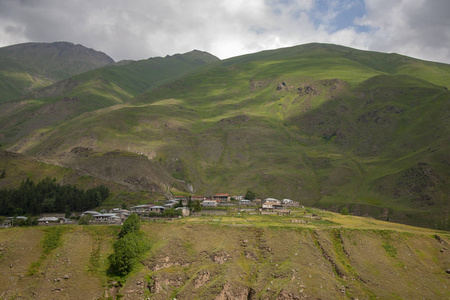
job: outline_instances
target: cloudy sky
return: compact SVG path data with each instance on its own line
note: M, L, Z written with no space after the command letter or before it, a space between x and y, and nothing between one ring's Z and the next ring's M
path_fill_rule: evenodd
M117 61L124 59L141 59L187 52L196 49L207 51L222 59L243 54L313 42L335 43L360 49L399 53L423 59L450 63L450 0L444 0L0 0L0 47L25 42L42 42L67 41L105 52Z

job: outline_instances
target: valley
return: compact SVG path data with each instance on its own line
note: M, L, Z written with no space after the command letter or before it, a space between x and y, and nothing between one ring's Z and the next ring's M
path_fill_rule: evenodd
M254 190L260 198L272 197L293 199L303 205L340 211L344 206L353 214L413 225L445 230L449 228L449 117L449 98L450 66L443 64L423 61L400 55L357 50L335 45L314 43L287 48L267 51L221 60L201 51L134 62L122 62L88 71L35 91L28 96L1 104L0 114L0 143L4 150L24 155L48 166L57 166L86 179L105 182L118 188L110 204L120 201L136 204L167 198L175 194L198 194L209 195L225 190L233 194L243 194L247 190ZM7 186L10 181L19 182L31 174L25 173L18 179L0 180L1 185ZM14 173L9 163L0 162L6 173ZM42 178L38 170L32 175Z

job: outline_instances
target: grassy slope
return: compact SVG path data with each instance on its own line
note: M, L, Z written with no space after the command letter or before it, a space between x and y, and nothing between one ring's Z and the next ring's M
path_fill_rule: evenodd
M106 275L107 257L112 251L112 243L118 230L118 226L70 226L0 229L1 261L0 285L4 298L47 299L54 295L66 299L97 298L101 299L121 295L126 299L149 297L153 299L212 299L217 296L234 299L286 298L295 297L334 299L360 298L442 299L450 296L445 286L448 279L446 272L450 259L448 232L436 232L431 230L383 222L371 219L339 215L317 210L305 209L286 217L238 214L192 217L173 221L144 223L141 227L145 237L151 242L151 249L139 262L122 287L115 287ZM43 246L47 246L48 237L57 229L62 229L59 246L44 254ZM312 220L306 217L312 213L318 214L322 220ZM292 223L292 220L309 220L307 224Z
M53 128L38 131L15 145L12 149L55 160L58 153L67 152L79 144L100 151L122 150L144 154L175 177L193 185L195 193L227 192L241 194L248 189L255 190L259 196L288 197L310 205L340 207L345 205L355 212L392 220L442 228L448 227L448 173L444 164L449 161L448 148L449 125L445 113L448 109L449 92L443 87L449 84L450 67L442 64L429 63L397 55L362 51L331 45L311 44L238 57L206 66L178 80L164 84L138 97L130 103L118 105L84 115ZM277 87L283 81L285 86Z
M0 179L0 188L16 188L20 186L21 182L29 178L36 182L41 180L47 177L54 178L62 184L72 184L84 189L91 188L100 185L105 185L115 192L121 191L124 187L114 183L90 176L77 174L77 172L72 169L66 168L37 161L36 159L20 154L0 150L0 170L5 170L5 177Z
M176 78L198 67L219 60L206 52L194 51L184 54L178 54L161 58L156 58L103 67L73 77L32 93L29 100L15 101L2 104L2 113L0 113L0 125L3 129L1 138L3 143L9 143L39 128L54 126L62 122L73 118L85 112L95 111L99 109L126 102L138 94L150 88L171 79Z
M0 86L2 93L0 97L0 103L25 95L34 90L51 84L58 81L92 69L98 68L115 62L105 54L82 46L64 42L57 42L55 43L29 43L21 44L0 48L0 63L2 71L0 75Z

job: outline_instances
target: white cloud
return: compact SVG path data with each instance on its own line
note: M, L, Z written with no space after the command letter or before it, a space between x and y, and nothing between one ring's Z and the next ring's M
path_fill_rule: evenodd
M387 52L395 52L428 60L439 61L450 63L450 20L447 15L450 10L450 1L446 0L435 0L431 1L419 0L366 0L367 14L356 22L359 24L368 26L372 28L371 36L367 41L367 46L369 49Z
M0 46L30 41L52 42L64 40L81 44L107 53L115 59L142 59L150 57L185 52L195 49L205 50L222 58L253 52L311 42L329 42L359 48L390 52L394 51L421 58L450 62L450 29L449 21L445 15L450 9L446 0L365 0L367 10L364 16L358 19L355 25L338 29L333 22L342 11L351 9L359 0L168 0L164 1L132 0L128 1L112 0L81 1L77 0L21 0L1 0L0 5ZM357 25L366 26L369 30L361 33ZM316 9L323 6L323 12Z

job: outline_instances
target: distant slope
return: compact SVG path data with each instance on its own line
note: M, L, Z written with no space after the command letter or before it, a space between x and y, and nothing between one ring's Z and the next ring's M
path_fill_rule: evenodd
M78 116L52 127L36 126L43 119L37 116L32 127L24 129L28 121L0 116L0 125L9 128L2 141L8 141L8 149L41 158L47 161L68 166L77 164L66 155L79 146L94 149L88 159L101 161L104 153L117 150L145 155L153 165L153 175L163 169L164 178L184 185L184 190L199 194L212 194L218 192L243 194L249 188L262 197L292 198L304 204L337 210L345 206L354 214L369 215L382 219L438 228L450 228L449 180L450 94L448 90L450 65L433 63L393 54L362 51L334 45L309 44L246 55L206 65L173 81L163 83L126 102ZM115 170L101 170L103 178L115 178L109 174ZM41 100L37 99L26 104L38 106Z
M0 179L0 189L5 188L18 188L23 180L25 182L27 178L37 182L47 177L56 179L58 183L76 185L84 189L92 188L102 184L109 187L112 191L116 192L127 188L126 186L113 183L108 180L102 180L96 177L80 175L77 170L62 167L41 162L31 157L21 154L0 150L0 172L5 171L5 176Z
M61 81L49 86L35 91L29 94L29 100L11 101L2 105L0 115L0 126L3 130L3 137L0 133L0 140L4 143L8 143L25 135L38 128L46 127L59 122L68 120L80 114L107 107L113 105L125 103L140 93L145 91L166 81L175 79L206 64L220 60L218 58L208 53L195 50L184 54L178 54L171 56L152 58L146 60L136 61L103 67Z
M30 96L39 98L43 97L68 96L93 93L104 94L105 98L115 94L114 90L106 84L114 85L114 86L130 96L135 96L168 80L173 80L186 74L194 69L206 64L219 61L218 58L206 52L196 50L182 54L176 54L172 56L150 58L145 60L131 61L124 63L119 63L90 71L61 82L47 88L40 89ZM101 93L97 91L99 85L104 85Z
M86 71L114 63L113 59L101 52L78 45L66 42L56 42L54 43L26 43L0 48L0 88L2 91L0 98L0 103L13 98L22 96L27 93L33 90Z

